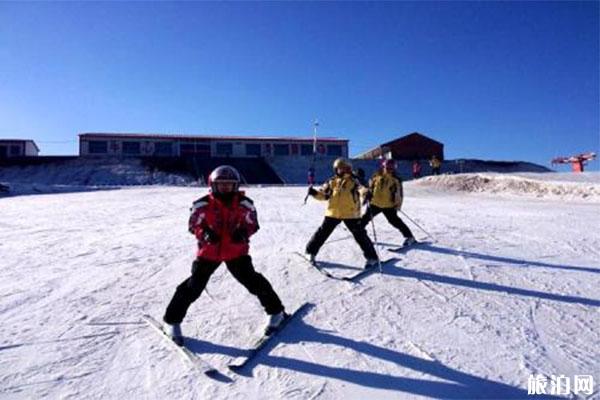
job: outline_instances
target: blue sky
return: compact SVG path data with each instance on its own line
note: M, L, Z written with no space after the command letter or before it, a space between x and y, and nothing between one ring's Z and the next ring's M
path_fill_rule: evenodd
M446 158L475 158L501 160L524 160L547 165L552 157L600 150L600 99L599 2L563 2L232 2L60 2L0 2L0 137L34 138L46 154L76 154L78 132L128 132L295 136L311 136L314 118L320 121L319 135L349 138L351 155L417 130L445 144Z

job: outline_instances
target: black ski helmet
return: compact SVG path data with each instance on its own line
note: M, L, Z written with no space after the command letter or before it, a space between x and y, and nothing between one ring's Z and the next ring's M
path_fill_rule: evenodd
M234 167L227 165L222 165L213 170L209 176L208 183L213 193L218 193L216 186L217 182L228 183L233 183L234 187L233 192L237 192L239 188L240 180L240 176L238 171Z

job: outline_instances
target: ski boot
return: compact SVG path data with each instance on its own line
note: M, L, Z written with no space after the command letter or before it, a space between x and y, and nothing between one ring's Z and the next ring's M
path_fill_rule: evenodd
M165 334L166 335L178 345L182 347L184 343L184 339L182 333L180 324L169 324L165 323L163 326L163 330Z
M268 321L264 331L265 335L270 335L277 330L280 326L289 316L285 311L282 311L276 314L269 315Z
M403 247L408 247L418 243L414 237L409 237L405 239L403 243Z

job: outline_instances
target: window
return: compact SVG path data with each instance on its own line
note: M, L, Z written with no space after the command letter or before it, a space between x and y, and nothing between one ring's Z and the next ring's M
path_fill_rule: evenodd
M21 147L17 145L11 145L10 148L10 152L11 156L20 156L21 154Z
M218 155L231 155L233 152L233 147L232 143L217 143L216 147L216 151Z
M259 144L246 144L246 155L251 156L260 156L261 154L261 145Z
M195 151L194 144L184 143L183 142L180 146L180 153L183 154L193 154Z
M8 157L7 156L7 146L0 146L0 159Z
M301 147L300 151L303 156L313 155L313 145L306 144L302 144Z
M159 156L171 156L173 152L172 151L173 146L171 142L155 142L154 145L154 155Z
M88 147L90 155L91 154L103 154L107 153L108 149L108 142L106 141L89 141Z
M208 144L196 144L195 147L195 153L202 156L209 157L211 156L211 146Z
M340 145L328 145L327 148L327 155L332 156L342 156L342 146Z
M287 144L275 144L274 147L274 155L279 156L285 156L289 155L289 145Z
M123 154L140 154L140 142L123 142Z

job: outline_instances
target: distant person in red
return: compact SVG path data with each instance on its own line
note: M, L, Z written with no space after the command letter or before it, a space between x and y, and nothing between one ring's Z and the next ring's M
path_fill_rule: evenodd
M283 322L287 315L281 302L271 285L263 275L255 271L249 253L249 239L259 228L256 210L252 202L239 188L240 176L236 169L227 165L216 168L210 175L209 179L210 193L193 203L192 212L188 224L189 232L195 235L198 241L197 259L192 264L191 275L178 286L167 308L163 319L165 323L163 331L179 345L183 345L183 337L180 326L189 307L203 292L209 279L223 261L226 265L228 270L249 292L257 297L269 317L265 333L270 334Z
M420 160L414 160L412 167L413 178L415 179L420 178L421 174L421 171L422 167L420 162L418 161Z
M308 170L308 184L312 186L313 185L315 184L315 171L314 167L310 167Z

